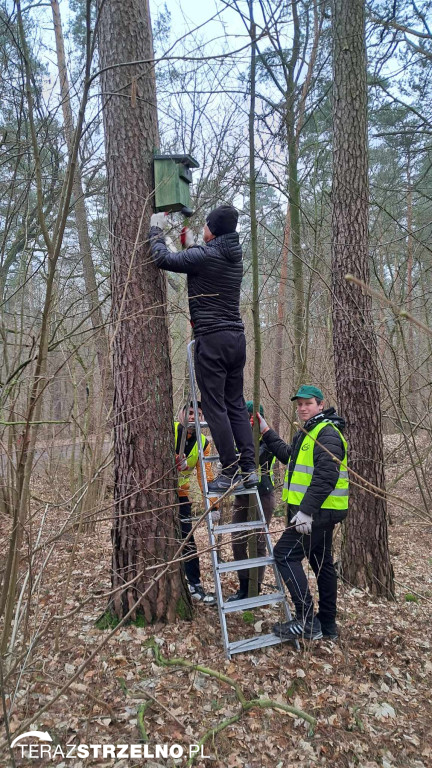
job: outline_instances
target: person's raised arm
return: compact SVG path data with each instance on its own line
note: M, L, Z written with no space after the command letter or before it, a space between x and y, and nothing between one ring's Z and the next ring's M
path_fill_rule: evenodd
M256 414L260 427L260 431L263 441L272 454L283 464L288 464L291 454L291 445L285 443L275 431L270 428L264 418L258 413Z
M184 251L172 252L169 248L166 243L164 231L169 225L164 213L152 214L150 222L150 230L149 237L151 254L154 261L159 268L169 271L188 274L197 274L202 266L206 257L204 248L200 246L187 247Z

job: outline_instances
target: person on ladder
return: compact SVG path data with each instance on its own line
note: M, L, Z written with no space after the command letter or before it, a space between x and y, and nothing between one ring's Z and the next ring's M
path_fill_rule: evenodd
M295 434L291 444L286 444L267 424L264 418L257 413L263 441L282 463L287 464L282 499L288 503L288 525L274 549L275 561L292 597L297 616L291 622L276 623L272 630L284 640L303 638L311 641L325 637L335 641L339 635L336 622L337 578L332 555L332 538L335 525L347 516L348 500L347 444L343 435L345 421L331 407L324 410L322 390L314 386L302 385L291 399L297 403L297 413L304 426ZM319 613L314 615L314 607L302 561L306 557L317 579L319 602Z
M274 455L263 441L261 435L259 451L259 479L258 491L267 527L270 525L275 506L275 501L273 467L276 459ZM232 543L233 557L235 561L248 559L248 535L243 532L232 533ZM249 495L235 495L232 523L242 523L248 519ZM239 586L237 592L228 598L228 602L246 599L248 595L249 583L249 573L247 569L238 570ZM265 557L267 553L264 533L259 533L257 537L257 557ZM258 573L258 592L261 592L261 586L264 578L265 566L260 566ZM250 418L251 425L253 428L253 401L247 401L246 405ZM264 418L264 409L260 403L259 410L260 415Z
M223 493L243 481L244 488L254 488L258 483L253 440L248 413L243 395L243 373L246 360L246 341L240 313L240 290L243 272L242 251L237 231L238 211L231 205L220 205L207 216L203 234L204 245L195 245L190 230L184 236L186 250L172 253L166 244L163 230L168 228L169 223L164 213L153 214L150 223L150 249L155 263L161 269L187 274L190 315L195 339L195 374L201 394L202 408L220 458L222 473L207 487L210 493ZM235 445L240 455L237 459Z
M196 468L199 483L202 493L204 489L199 464L199 458L194 419L193 403L190 403L189 407L185 406L179 415L179 421L174 421L176 465L178 477L179 513L182 539L186 538L192 528L192 505L189 498L190 480L191 475ZM184 561L186 577L192 600L213 606L216 602L215 594L211 593L206 593L201 583L200 564L194 535L192 535L183 549L184 556L193 556ZM208 456L210 452L210 445L205 436L201 434L204 456ZM213 475L210 463L206 462L205 467L207 482L213 480ZM186 426L187 431L183 457L179 455L182 439L182 433ZM203 420L200 401L198 402L200 422ZM211 511L213 518L219 515L217 507Z

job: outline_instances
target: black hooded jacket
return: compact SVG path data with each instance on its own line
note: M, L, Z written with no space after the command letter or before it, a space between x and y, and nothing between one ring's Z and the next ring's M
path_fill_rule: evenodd
M195 337L220 330L245 330L240 315L240 288L243 274L242 251L237 232L222 235L201 246L193 246L181 252L172 253L166 245L163 233L158 227L151 227L150 232L151 253L157 266L165 270L187 274L189 304L191 320Z
M337 431L330 424L321 430L318 440L321 445L315 442L314 451L314 470L311 482L302 500L300 507L289 505L289 520L299 510L305 514L313 516L316 522L319 515L321 524L331 522L339 522L346 517L346 511L340 510L322 510L321 506L327 497L335 488L339 474L339 464L333 460L327 451L342 461L344 454L344 446ZM290 481L305 434L301 429L295 434L291 445L284 442L274 430L269 429L262 437L269 450L284 464L288 464L289 480ZM309 432L323 419L331 421L342 433L345 427L345 420L337 415L334 408L328 408L305 422L303 429Z

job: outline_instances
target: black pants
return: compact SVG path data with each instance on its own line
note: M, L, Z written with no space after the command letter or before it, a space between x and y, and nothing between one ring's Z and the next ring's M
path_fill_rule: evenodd
M325 624L334 623L336 616L337 579L332 556L332 538L334 523L323 527L312 527L311 535L303 535L296 532L295 528L287 528L274 548L274 555L279 570L290 592L295 607L297 619L311 618L313 611L313 603L305 573L302 566L302 560L306 557L317 579L319 599L319 609L318 618Z
M186 576L188 581L192 585L197 585L200 581L200 567L195 540L193 534L183 549L184 556L194 555L196 556L184 562ZM182 538L185 539L192 528L191 516L192 512L192 508L190 500L186 497L180 497L179 512Z
M232 547L234 560L243 560L248 558L248 539L250 534L246 532L237 532L232 535ZM239 495L235 497L232 523L242 523L246 521L248 516L249 502L250 495ZM275 497L274 492L267 494L260 494L260 500L262 505L264 516L268 526L270 524L275 506ZM265 535L261 533L257 535L257 557L263 557L267 555ZM249 578L249 573L248 569L244 569L237 572L239 580L245 580ZM258 582L261 584L264 578L265 566L260 566L258 573Z
M237 460L235 446L240 454L239 464L245 473L255 470L254 442L248 414L243 395L243 371L246 360L246 340L243 332L226 330L200 336L195 341L195 370L197 382L200 390L203 413L208 424L225 474L234 474L237 468Z

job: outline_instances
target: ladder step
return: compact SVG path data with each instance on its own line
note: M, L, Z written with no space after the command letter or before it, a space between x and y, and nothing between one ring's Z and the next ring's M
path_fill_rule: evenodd
M247 559L243 560L226 562L217 564L217 569L219 573L250 568L269 565L274 564L274 558L270 556L260 557Z
M259 595L260 596L229 602L224 602L221 607L222 611L225 613L230 613L272 604L285 601L285 593L280 591L271 594Z
M220 458L218 454L213 454L211 455L206 457L205 455L204 457L204 461L206 462L211 461L209 462L214 461L214 462L219 461ZM240 454L236 454L237 458L241 457L240 456Z
M265 528L266 526L265 522L261 521L248 521L241 523L236 523L228 524L224 525L214 526L213 532L215 535L219 535L227 533L231 533L244 531L248 531Z
M250 651L255 649L267 647L285 642L279 637L272 633L273 634L259 635L233 642L228 644L228 650L230 654Z
M229 495L238 495L257 494L257 486L250 488L246 488L242 485L238 486L234 486L232 490L226 489L222 491L208 491L206 495L209 497L219 496L227 493L227 491Z

